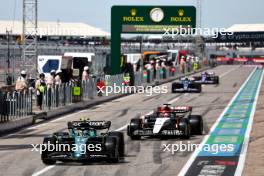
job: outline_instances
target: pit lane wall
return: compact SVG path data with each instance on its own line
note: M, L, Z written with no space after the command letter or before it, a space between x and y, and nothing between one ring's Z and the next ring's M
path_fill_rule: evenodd
M74 81L62 84L45 90L43 98L43 110L39 112L36 108L36 95L33 89L22 92L10 92L6 93L0 92L0 135L4 135L24 127L34 124L39 120L47 120L55 117L87 108L128 95L123 93L116 94L112 93L106 96L105 93L98 94L98 80L103 81L106 86L122 86L124 82L124 74L117 75L98 75L95 77L91 77L88 81L74 82ZM183 76L187 76L196 72L205 70L209 68L206 63L200 61L198 69L193 69L194 67L186 65L183 69L179 66L173 67L164 67L156 70L150 69L137 72L130 76L131 85L148 87L157 85L172 81Z
M252 65L258 65L262 64L263 66L264 62L264 58L230 58L222 57L218 57L216 58L216 62L218 65L225 64L237 64Z
M252 124L261 84L263 79L263 69L255 69L244 84L236 94L225 109L211 129L210 133L204 139L200 148L195 151L178 176L187 176L210 175L219 176L224 175L233 176L233 175L237 176L242 175L248 145L249 141ZM219 146L221 145L233 145L232 149L224 150L217 152L205 148L209 146L212 148L211 149L215 146Z

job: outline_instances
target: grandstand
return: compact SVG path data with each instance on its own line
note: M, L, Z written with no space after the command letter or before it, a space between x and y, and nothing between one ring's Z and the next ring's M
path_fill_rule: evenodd
M99 28L94 27L84 23L78 23L54 22L50 22L38 21L38 54L51 55L60 55L66 52L91 52L95 44L101 46L109 43L105 43L110 37L109 33ZM10 64L11 70L9 69L11 73L19 73L20 67L22 64L21 55L21 51L22 25L22 21L0 21L0 83L5 81L5 74L8 69L7 62L11 63ZM10 62L7 58L8 48L10 49ZM8 43L7 36L7 30L10 36Z
M94 37L108 37L111 35L107 32L102 30L102 29L91 26L84 23L77 23L55 22L49 22L39 21L38 24L38 35L40 38L43 37L52 37L56 36L65 37L84 37L82 38L89 37L87 38ZM22 21L0 21L0 36L5 36L6 34L6 30L12 31L12 35L16 36L20 36L22 33Z
M205 56L210 59L212 55L232 57L264 57L264 24L235 24L226 30L231 31L235 33L230 38L219 35L219 38L205 37L200 37L200 44L196 43L196 38L192 36L184 37L180 36L172 39L168 38L156 38L135 36L131 38L126 37L122 37L121 51L125 53L131 53L135 52L156 50L163 51L169 49L186 49L191 50L198 46L203 47ZM49 22L38 21L38 55L61 55L66 52L97 52L110 53L110 49L109 45L110 41L110 34L102 29L94 27L84 23ZM2 76L7 69L7 51L8 45L6 30L11 31L10 34L11 67L16 69L11 71L18 73L21 65L21 47L20 43L22 31L22 21L0 21L0 83L4 80Z

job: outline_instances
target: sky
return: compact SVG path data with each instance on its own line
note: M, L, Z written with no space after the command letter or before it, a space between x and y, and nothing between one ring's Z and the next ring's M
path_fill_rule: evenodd
M98 27L106 31L110 32L110 14L112 5L188 5L196 5L198 0L39 0L39 7L38 19L41 21L50 21L71 22L83 22L93 26ZM264 4L264 0L202 0L202 27L220 27L227 28L234 24L243 24L248 23L252 24L257 23L264 23L264 14L263 10ZM0 9L0 20L22 20L22 0L0 0L1 4Z

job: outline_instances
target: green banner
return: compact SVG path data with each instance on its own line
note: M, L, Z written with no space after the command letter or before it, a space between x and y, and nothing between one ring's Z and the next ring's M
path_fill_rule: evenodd
M156 34L163 34L170 29L177 29L181 26L185 28L196 28L196 8L193 6L113 6L111 10L111 74L120 74L121 58L121 33Z

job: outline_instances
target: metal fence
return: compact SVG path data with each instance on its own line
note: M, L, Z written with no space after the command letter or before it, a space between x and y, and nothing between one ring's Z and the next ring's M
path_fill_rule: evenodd
M33 104L33 103L32 99L33 95L31 91L22 91L24 92L20 92L4 93L0 92L0 114L1 120L0 122L4 122L27 116L32 114Z
M105 96L105 94L99 95L97 91L98 91L97 84L100 80L107 86L124 86L124 76L122 73L117 75L98 75L90 78L86 81L78 82L72 82L61 84L45 90L43 94L42 101L42 107L44 111L49 111L49 110L68 105L78 102L83 101L88 101L93 99L99 96ZM35 105L36 94L30 90L31 91L20 92L4 93L0 92L0 122L4 122L32 114L33 109L33 105ZM133 86L143 86L177 76L177 77L186 75L185 74L194 70L193 66L190 63L189 67L186 63L184 70L180 69L180 66L172 67L165 67L154 70L153 69L140 71L133 74ZM205 67L206 63L200 61L199 68ZM107 95L112 95L114 92L110 94Z
M73 85L70 83L64 83L66 84L56 85L56 86L45 90L44 94L43 95L43 109L46 110L54 109L55 108L68 105L72 103L73 102L72 93L72 89Z

